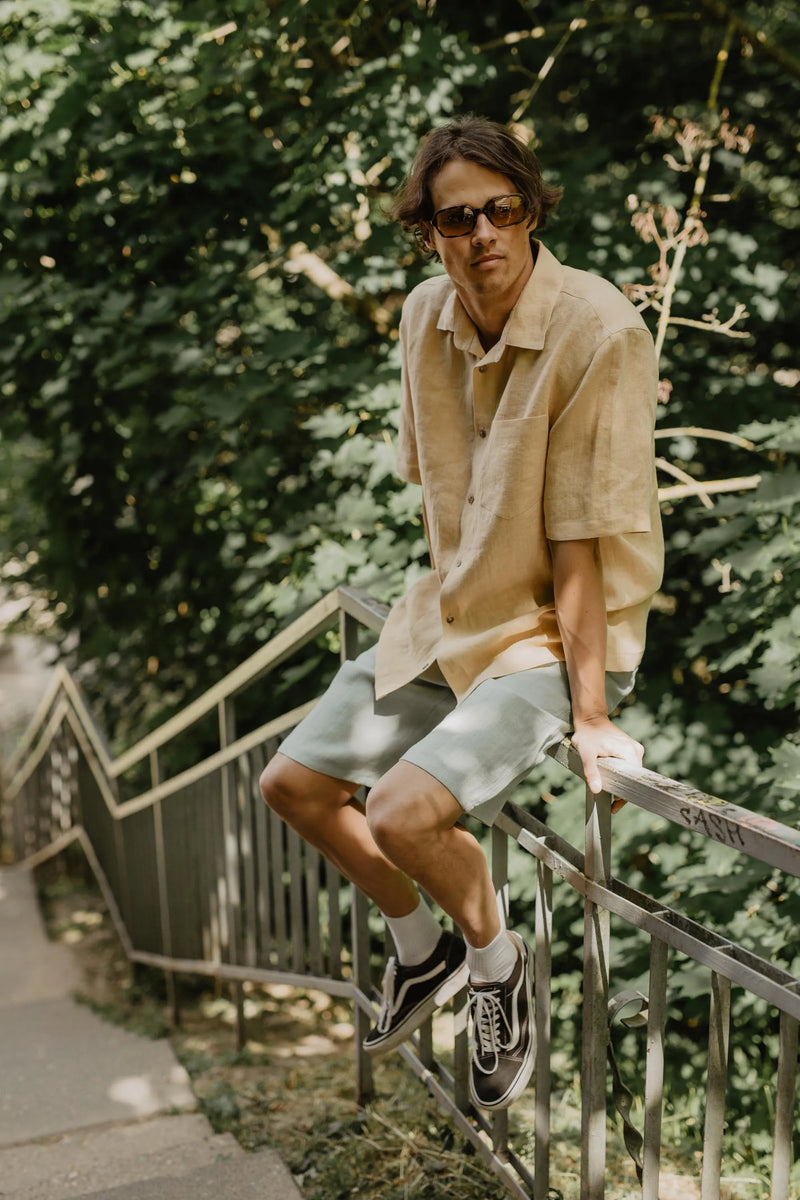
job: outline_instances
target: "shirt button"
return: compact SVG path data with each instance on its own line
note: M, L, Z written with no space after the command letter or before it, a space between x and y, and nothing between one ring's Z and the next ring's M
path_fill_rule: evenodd
M454 618L451 614L446 617L446 622L451 625L454 621Z
M462 564L462 560L460 559L456 561L455 565L458 569Z
M485 438L487 436L487 432L485 428L479 428L478 433L481 438Z
M474 495L469 495L468 498L468 502L470 505L474 503L475 499Z
M486 369L488 368L484 365L483 365L478 368L480 373L485 373Z

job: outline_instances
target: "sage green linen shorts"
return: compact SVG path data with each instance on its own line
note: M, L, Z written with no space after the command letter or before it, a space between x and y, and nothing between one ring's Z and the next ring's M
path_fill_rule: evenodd
M483 682L458 705L449 687L417 680L379 700L375 699L374 676L376 646L343 664L317 705L280 745L280 752L315 771L370 788L401 759L422 768L445 786L467 813L490 825L517 784L542 760L547 749L571 731L571 710L566 668L559 662ZM630 691L635 681L635 672L613 673L606 674L606 695L610 713Z

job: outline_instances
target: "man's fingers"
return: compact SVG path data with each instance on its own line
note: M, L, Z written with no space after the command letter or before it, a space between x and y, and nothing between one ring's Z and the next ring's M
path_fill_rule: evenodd
M586 785L594 795L604 790L599 768L599 760L614 759L627 762L633 765L641 766L644 755L644 746L614 727L608 729L587 731L582 729L572 740L579 753ZM627 802L614 796L611 811L617 812Z
M594 794L596 794L602 791L602 782L597 765L596 756L588 752L580 751L581 758L584 774L584 778L587 785Z

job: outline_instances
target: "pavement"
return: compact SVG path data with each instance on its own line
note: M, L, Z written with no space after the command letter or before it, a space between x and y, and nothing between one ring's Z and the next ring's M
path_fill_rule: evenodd
M79 983L76 966L68 947L47 939L30 871L20 868L0 868L0 1200L303 1200L286 1164L271 1150L247 1154L230 1134L216 1135L198 1108L188 1076L166 1041L147 1039L109 1023L72 998Z

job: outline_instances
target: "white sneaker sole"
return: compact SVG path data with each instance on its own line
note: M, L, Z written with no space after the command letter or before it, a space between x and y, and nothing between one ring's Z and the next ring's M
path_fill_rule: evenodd
M468 983L469 971L465 961L455 973L444 979L435 992L419 1003L414 1009L410 1011L402 1023L397 1026L383 1038L370 1044L362 1043L363 1050L370 1055L378 1055L394 1049L409 1038L429 1016L442 1006Z

